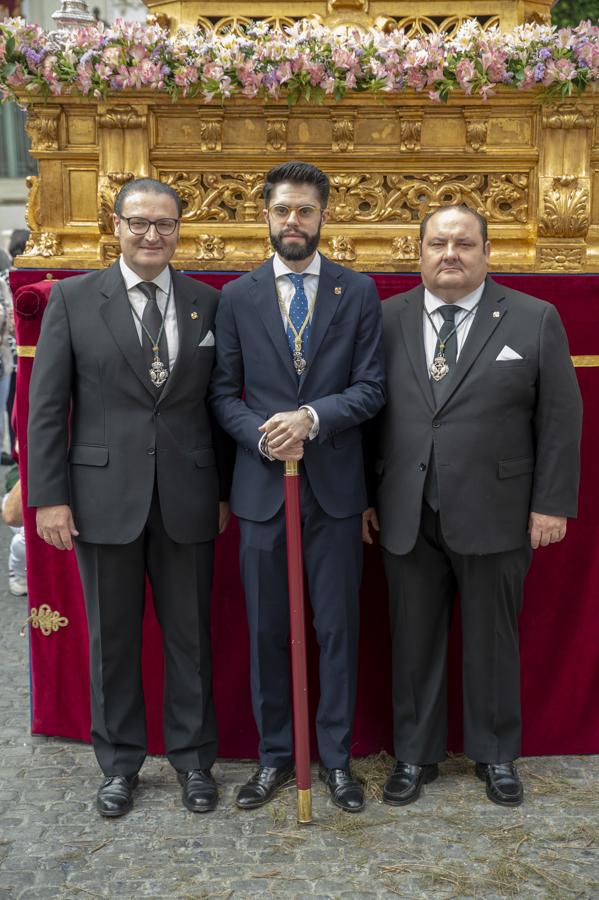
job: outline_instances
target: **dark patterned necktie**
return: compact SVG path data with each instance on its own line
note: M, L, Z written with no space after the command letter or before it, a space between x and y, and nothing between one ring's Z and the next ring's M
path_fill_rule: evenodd
M154 341L158 337L163 320L156 298L157 286L154 282L141 282L137 286L147 298L142 317L142 322ZM151 343L146 334L142 330L142 348L144 359L149 371L154 360L154 354ZM159 358L168 371L169 367L168 345L165 330L163 330L159 344ZM163 386L156 386L157 391L161 390Z
M299 333L308 314L309 305L304 286L305 274L297 274L287 273L287 276L291 281L294 287L294 293L290 303L289 312L289 319L298 333ZM311 326L310 322L308 322L301 336L301 355L305 361L306 356L306 350L310 332ZM295 336L289 324L287 330L287 337L292 357L295 351Z

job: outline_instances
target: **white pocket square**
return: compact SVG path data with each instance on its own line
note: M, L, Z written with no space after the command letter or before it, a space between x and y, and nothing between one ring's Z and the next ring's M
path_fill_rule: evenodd
M203 339L198 346L201 347L209 347L214 346L215 340L213 332L210 329L206 334Z
M522 355L521 355L507 345L505 345L496 358L496 361L501 361L516 360L523 359Z

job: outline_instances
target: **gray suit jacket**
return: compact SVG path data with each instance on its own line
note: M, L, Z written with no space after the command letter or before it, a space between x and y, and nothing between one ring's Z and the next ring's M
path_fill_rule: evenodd
M437 463L442 531L450 549L462 554L487 554L518 548L527 540L528 512L574 517L577 511L581 417L581 398L561 320L553 305L504 287L489 278L444 401L436 410L426 364L423 336L423 286L388 299L383 305L384 338L387 364L387 405L381 414L375 462L382 545L395 554L405 554L414 547L420 522L424 482L433 444ZM505 344L524 358L496 361Z
M214 330L218 291L172 270L179 336L177 361L159 398L148 375L118 262L110 268L57 282L44 315L31 382L28 448L30 506L70 504L81 540L96 543L127 543L137 538L145 524L156 481L164 525L171 538L181 544L211 540L218 531L219 484L210 419L204 400L216 348L199 346L209 330Z

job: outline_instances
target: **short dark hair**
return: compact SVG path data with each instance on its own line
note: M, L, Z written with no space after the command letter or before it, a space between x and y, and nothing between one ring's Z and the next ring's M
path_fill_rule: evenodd
M321 170L312 164L297 161L292 161L274 166L266 175L264 184L263 195L266 206L268 206L273 189L278 183L289 182L300 184L311 184L316 188L322 207L326 207L328 201L330 189L329 177Z
M431 218L438 214L447 210L455 210L466 213L471 214L478 222L484 246L488 239L488 233L487 220L478 212L465 204L449 204L443 205L429 213L424 217L420 223L420 242L423 242L425 235L426 227Z
M181 197L172 187L156 179L145 177L131 180L125 183L121 188L116 197L114 207L114 211L116 215L121 216L123 203L129 195L135 193L146 193L165 194L171 197L176 204L178 217L181 217L183 206Z
M10 255L13 259L18 256L24 253L26 245L30 235L29 229L16 229L12 232L9 244L8 251Z

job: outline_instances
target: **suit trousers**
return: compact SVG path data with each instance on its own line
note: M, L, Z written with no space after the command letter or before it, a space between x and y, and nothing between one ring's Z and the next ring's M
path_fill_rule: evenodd
M464 751L471 759L486 763L508 762L519 756L521 731L518 617L522 604L524 579L530 564L532 553L529 544L512 551L482 555L461 555L453 552L444 541L439 516L424 502L419 535L414 548L403 556L384 551L384 562L388 581L392 647L392 682L395 754L397 759L414 764L430 764L444 760L447 746L447 650L453 603L458 591L461 599L464 724Z
M318 503L300 466L303 555L314 625L320 650L320 696L316 719L316 727L320 759L327 768L348 767L355 705L359 624L359 590L362 567L361 516L334 518L326 514ZM260 738L259 749L260 764L267 766L281 766L289 763L293 756L290 684L289 615L285 514L282 508L272 519L262 522L240 519L240 549L241 569L245 592L250 638L252 706Z
M194 544L175 543L165 532L156 487L146 524L136 541L125 544L95 544L76 541L76 552L85 598L90 644L92 742L100 767L106 776L135 774L141 766L146 754L146 725L141 666L142 626L144 612L146 572L152 588L155 610L162 632L165 666L164 705L164 739L167 758L180 773L195 768L210 768L216 757L217 739L211 680L210 629L211 586L213 562L213 541Z

